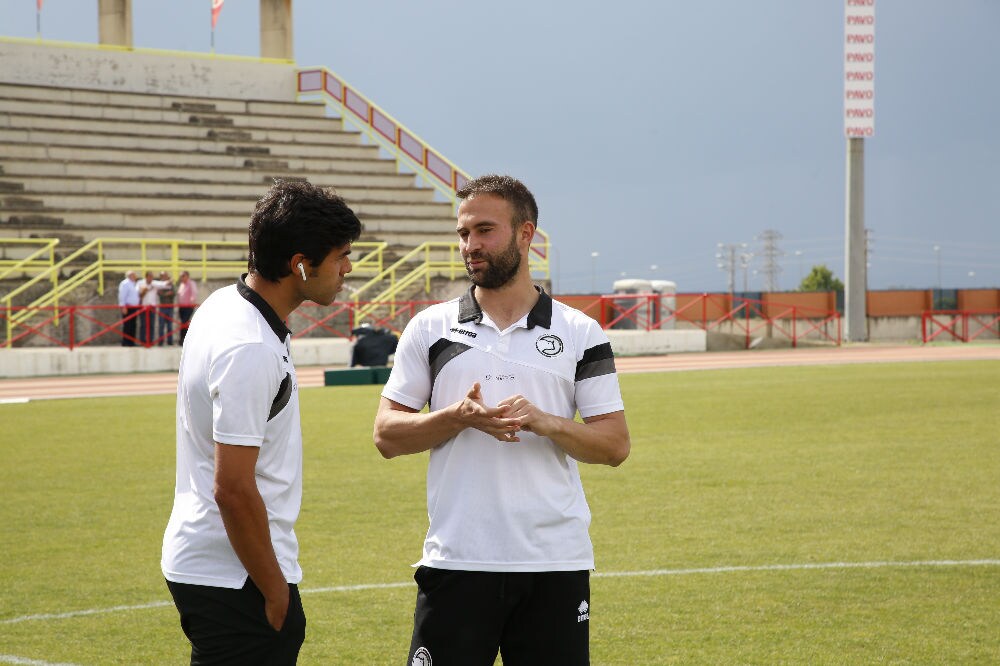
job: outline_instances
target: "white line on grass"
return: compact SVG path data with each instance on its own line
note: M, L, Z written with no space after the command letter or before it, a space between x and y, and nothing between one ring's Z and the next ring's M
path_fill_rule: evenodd
M664 569L611 572L594 572L593 577L600 578L641 577L671 576L739 572L754 572L843 569L866 569L887 568L1000 566L1000 559L978 559L970 560L885 561L812 563L747 566L729 566L681 569ZM76 617L112 613L122 611L141 610L171 606L173 602L157 601L143 604L115 606L101 609L88 609L58 613L28 615L0 620L0 626L31 621L67 619ZM402 588L414 586L414 582L396 582L324 587L300 590L301 594L310 594ZM5 657L0 654L0 662Z
M981 559L979 560L936 560L904 562L898 561L811 563L779 565L742 566L729 566L705 568L677 569L661 569L642 571L608 572L595 572L593 577L629 577L652 576L667 576L740 572L755 572L805 570L870 568L917 567L1000 566L1000 559Z
M20 657L12 655L6 655L0 654L0 663L12 664L30 666L76 666L75 664L65 663L56 663L32 659Z

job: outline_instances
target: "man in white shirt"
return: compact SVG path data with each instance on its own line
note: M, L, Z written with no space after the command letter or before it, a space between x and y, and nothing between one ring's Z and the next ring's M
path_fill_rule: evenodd
M146 271L144 279L138 283L138 289L143 310L139 317L140 339L143 345L151 346L154 342L156 327L156 321L160 318L159 309L160 301L159 292L171 286L169 281L154 279L152 271Z
M488 175L469 182L460 190L457 226L460 250L473 286L463 297L431 307L412 318L401 337L375 419L375 445L386 458L429 451L427 500L430 523L415 577L418 591L408 663L439 666L491 666L500 652L505 666L546 665L581 666L589 663L590 571L595 565L588 530L590 515L576 463L620 465L629 454L630 440L609 340L595 320L556 301L532 283L527 259L539 212L533 196L521 182L507 176Z
M249 226L248 273L231 286L216 290L194 313L183 347L178 378L176 487L173 508L163 539L161 569L180 615L181 625L192 645L191 664L228 664L282 666L295 663L305 635L305 617L297 587L302 575L294 526L300 509L302 488L302 444L296 375L290 352L290 332L283 322L304 300L331 305L352 268L349 254L362 225L341 197L305 182L277 182L256 205Z
M139 315L140 297L137 282L137 274L130 270L126 274L119 286L118 295L118 304L121 310L123 335L121 345L127 347L135 346L136 340L136 320Z

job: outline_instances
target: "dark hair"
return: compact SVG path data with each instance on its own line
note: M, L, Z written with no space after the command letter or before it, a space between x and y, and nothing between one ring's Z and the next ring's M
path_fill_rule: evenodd
M291 273L290 258L297 253L303 253L312 264L320 264L331 251L356 241L361 236L362 224L343 199L331 189L321 188L304 181L277 181L257 203L250 219L248 269L266 279L275 282Z
M487 174L469 181L456 192L457 197L464 200L478 195L489 194L500 197L509 203L513 211L514 218L512 222L515 228L520 226L524 221L531 221L537 229L538 223L538 210L536 202L532 194L524 184L511 176L492 174Z

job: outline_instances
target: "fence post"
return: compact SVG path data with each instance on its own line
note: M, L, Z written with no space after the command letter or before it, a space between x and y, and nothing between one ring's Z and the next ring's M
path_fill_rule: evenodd
M797 307L792 307L792 347L797 349Z

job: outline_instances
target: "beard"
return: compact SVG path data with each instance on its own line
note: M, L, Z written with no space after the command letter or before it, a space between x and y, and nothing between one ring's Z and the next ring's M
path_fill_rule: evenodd
M482 259L487 261L487 267L480 273L476 274L466 262L466 268L470 279L475 286L487 289L498 289L510 282L518 272L521 264L521 256L517 245L516 238L512 236L510 243L505 249L495 254L489 254L480 252L469 255L468 259Z

